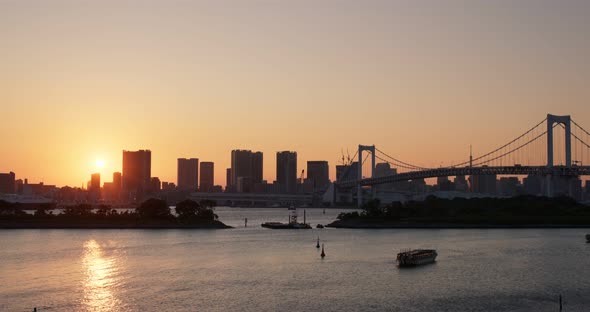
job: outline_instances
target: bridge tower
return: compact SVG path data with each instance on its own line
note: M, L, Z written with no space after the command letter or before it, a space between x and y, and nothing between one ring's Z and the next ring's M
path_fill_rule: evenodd
M568 115L563 116L559 116L548 114L547 117L547 167L552 169L553 165L553 128L555 124L560 124L564 125L565 131L565 167L571 167L572 160L571 159L571 117ZM548 197L553 197L552 180L552 175L548 175L546 179L547 183L546 191Z
M357 205L359 209L363 205L362 195L362 188L361 183L362 177L363 151L367 151L371 153L371 177L375 177L375 166L376 168L375 159L376 159L375 154L375 145L367 146L369 145L359 145L358 150L358 159L357 182ZM372 186L373 197L375 197L375 192L376 188Z

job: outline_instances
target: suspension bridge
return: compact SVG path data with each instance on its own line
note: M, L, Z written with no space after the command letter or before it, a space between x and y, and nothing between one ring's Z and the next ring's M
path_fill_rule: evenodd
M548 114L547 117L511 141L477 157L470 156L467 160L447 166L438 168L430 168L409 163L392 156L380 150L374 145L359 145L357 152L352 158L358 157L358 162L355 167L351 163L334 185L341 190L357 189L357 201L360 206L362 202L363 187L371 187L375 197L375 185L440 177L459 176L502 175L533 175L543 177L545 181L544 194L549 197L554 197L553 181L557 178L571 180L590 175L590 133L577 123L569 116L559 116ZM376 160L389 164L393 173L385 176L375 176ZM371 155L369 176L363 176L363 166Z

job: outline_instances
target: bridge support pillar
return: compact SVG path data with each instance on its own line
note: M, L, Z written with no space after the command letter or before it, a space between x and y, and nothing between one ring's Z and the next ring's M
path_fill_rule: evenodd
M564 125L565 131L565 166L570 167L572 162L571 155L571 118L569 115L563 116L559 116L548 114L547 117L547 166L552 168L554 156L553 158L553 127L555 123Z
M375 145L367 146L363 145L359 145L358 150L358 156L357 179L357 207L360 209L363 203L362 188L361 181L363 177L362 175L363 155L363 151L367 151L371 153L372 156L371 161L371 178L375 176L375 169L376 165L375 162L376 158L375 151ZM374 198L374 192L376 188L372 187L373 196Z

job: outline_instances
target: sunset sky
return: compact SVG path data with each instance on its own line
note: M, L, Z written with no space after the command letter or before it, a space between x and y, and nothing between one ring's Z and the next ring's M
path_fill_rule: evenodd
M301 171L307 160L329 160L332 178L343 149L353 152L358 144L372 144L398 158L424 166L436 166L468 159L470 143L475 155L484 153L526 131L549 113L569 115L588 130L590 123L590 1L276 1L78 1L46 1L0 0L0 172L14 171L18 178L49 184L79 186L89 180L92 172L101 171L104 181L110 181L112 172L121 170L123 150L152 149L152 175L176 183L176 158L196 157L203 161L215 161L215 183L225 185L225 170L230 164L230 150L239 148L264 151L264 178L274 181L276 151L296 150ZM98 159L105 161L104 169L95 167Z

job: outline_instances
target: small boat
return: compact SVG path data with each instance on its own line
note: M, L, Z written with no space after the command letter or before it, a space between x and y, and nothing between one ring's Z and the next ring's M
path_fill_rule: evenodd
M304 209L304 222L300 224L297 220L297 214L295 209L289 217L289 222L287 223L275 222L270 222L262 223L261 226L266 228L275 229L310 229L313 227L307 223L306 222L306 213Z
M324 227L322 224L317 224L316 228L321 229L325 228Z
M588 243L590 243L590 234L586 234L586 236L585 236Z
M319 249L320 248L320 244L319 235L317 239L316 248Z
M411 250L403 251L397 254L397 260L398 266L402 267L407 266L413 266L436 262L435 261L437 254L436 250L430 249L417 249Z
M322 244L322 248L321 255L320 255L322 259L326 256L324 249L324 244Z
M311 229L311 227L309 224L301 223L291 223L271 222L267 222L260 225L263 227L273 229Z

